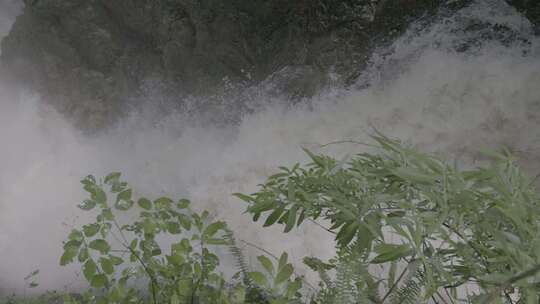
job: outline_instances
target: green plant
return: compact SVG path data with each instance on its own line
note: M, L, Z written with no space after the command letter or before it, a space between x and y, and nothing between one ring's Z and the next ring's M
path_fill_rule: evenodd
M111 173L101 181L90 175L81 181L84 189L91 196L77 207L83 210L96 213L96 220L77 229L73 229L64 243L64 252L60 259L61 266L76 262L81 264L83 275L93 289L82 297L83 303L137 303L141 302L181 304L186 303L217 303L224 304L247 303L267 303L272 304L297 303L301 296L298 291L302 286L300 279L293 276L292 265L287 262L287 253L282 255L275 270L267 257L259 256L259 262L268 273L252 272L245 263L241 249L236 246L234 235L223 221L210 221L208 212L197 213L190 208L190 202L184 198L176 202L164 196L153 201L143 197L135 201L132 190L126 182L120 180L120 173ZM241 281L228 281L217 270L219 258L211 249L216 246L228 246L238 261L239 273L233 277L243 276ZM148 285L147 292L137 287L142 278ZM64 303L79 303L76 299L66 295ZM170 248L166 253L162 249L163 244L168 244ZM121 219L128 220L127 224L121 223Z
M82 265L82 272L95 291L84 296L84 302L95 303L138 303L147 296L150 303L243 303L245 291L241 284L227 283L221 274L216 271L219 261L218 257L210 248L229 244L223 237L226 231L226 224L221 221L213 222L209 220L208 212L196 213L190 207L190 202L184 199L177 202L165 197L151 201L145 198L138 199L136 204L128 184L120 180L120 173L111 173L100 183L91 175L81 181L90 198L78 206L85 211L98 211L95 222L84 225L81 230L73 229L64 245L64 251L59 264L64 265L77 261ZM148 283L148 295L140 292L136 285L136 281L141 278ZM161 237L166 242L165 236L169 236L170 249L164 252L157 239ZM136 219L128 224L122 224L118 213L126 213L125 218ZM68 297L66 301L76 302ZM110 201L111 196L116 199Z
M0 297L0 304L35 304L52 303L50 304L57 303L61 303L62 295L55 292L47 292L41 295L33 296L18 296L14 295L7 297Z
M437 303L538 303L540 292L540 200L531 180L520 171L510 154L487 152L494 160L490 167L464 171L451 166L434 156L420 153L378 133L373 138L382 150L379 154L362 153L340 161L328 156L314 154L306 150L312 162L305 166L297 164L290 168L281 167L281 172L271 176L253 195L235 194L250 205L246 208L256 222L264 217L264 226L283 224L285 233L307 220L321 220L331 226L326 229L336 235L337 256L327 263L314 258L306 258L305 263L321 275L321 291L313 297L313 303L425 303L429 301ZM476 293L466 293L464 287L473 285L480 290ZM383 265L387 275L377 275L374 269Z
M268 294L270 299L269 304L301 303L298 292L302 285L302 280L298 277L291 281L294 271L292 264L288 263L288 257L287 253L283 253L278 260L276 265L273 264L269 258L263 255L257 257L258 260L263 267L264 272L253 271L248 273L251 280L264 290Z
M234 194L248 203L247 210L256 222L264 218L264 226L281 224L287 233L307 220L316 222L336 236L336 256L327 262L314 257L305 257L303 262L320 276L319 290L310 292L302 289L302 278L295 275L287 254L256 257L262 271L251 270L235 240L233 232L221 221L211 221L207 212L195 213L187 200L174 201L164 197L151 201L145 198L133 199L133 192L116 172L99 181L90 175L81 182L91 197L78 206L82 209L96 213L96 220L70 233L60 260L61 265L77 262L82 265L82 272L93 289L78 300L66 295L64 303L224 303L292 304L305 302L306 296L310 304L415 303L539 303L540 290L540 199L533 185L534 181L520 171L510 153L485 152L493 158L491 166L469 170L459 170L434 156L421 153L377 133L373 138L381 149L379 154L362 153L340 160L306 151L312 161L304 166L297 164L270 177L255 194ZM213 250L214 246L227 246L235 258L238 272L229 283L218 271L219 259ZM477 287L477 292L467 293L465 286ZM121 223L121 219L132 219L126 224ZM141 279L149 288L141 288ZM163 252L164 245L169 245L169 251Z

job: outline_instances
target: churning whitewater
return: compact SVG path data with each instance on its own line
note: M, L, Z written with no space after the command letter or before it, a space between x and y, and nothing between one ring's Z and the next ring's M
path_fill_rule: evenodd
M263 229L243 213L245 205L230 195L235 192L251 193L279 166L308 161L302 147L340 157L366 148L349 142L322 147L327 143L346 140L369 142L369 135L373 127L392 137L400 138L426 151L442 151L450 160L471 166L480 160L475 152L481 148L510 147L532 175L540 172L540 42L532 33L531 24L501 0L478 2L450 17L443 18L425 28L416 23L395 43L373 54L371 67L364 73L355 89L337 89L325 91L308 102L291 107L262 96L252 102L263 105L256 113L245 116L239 124L225 128L192 124L193 119L175 110L155 124L146 122L157 120L145 111L134 112L129 118L100 135L89 137L73 127L61 116L31 93L0 86L0 258L0 292L21 292L24 277L34 269L40 269L39 289L73 289L84 284L74 269L58 265L63 240L72 226L85 221L83 213L76 207L85 197L78 180L89 174L100 176L118 170L138 193L148 197L166 196L191 199L197 208L209 210L214 216L226 220L240 239L248 240L277 254L285 249L297 263L307 254L329 259L333 254L333 236L317 226L306 224L289 234L282 234L280 228ZM466 24L478 20L488 24L502 24L512 30L506 36L491 38L482 29L465 31Z

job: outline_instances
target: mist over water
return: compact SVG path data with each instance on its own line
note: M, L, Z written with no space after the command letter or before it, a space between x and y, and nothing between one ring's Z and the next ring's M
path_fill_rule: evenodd
M386 134L414 144L426 151L442 151L450 158L472 166L478 159L474 151L484 147L510 146L531 174L540 172L540 41L532 35L528 22L501 1L482 1L449 18L445 18L426 28L417 23L390 47L385 47L373 55L372 66L361 79L358 86L368 88L347 90L337 89L323 92L307 105L287 106L263 96L252 102L267 105L255 113L245 116L239 124L225 128L192 124L193 119L175 111L158 120L148 111L134 112L129 118L100 135L89 137L76 130L60 115L39 100L39 96L0 86L0 292L22 292L24 276L36 268L41 270L39 281L41 290L75 288L83 284L83 279L76 277L74 268L58 266L63 240L74 223L84 222L84 213L75 206L85 198L78 181L88 174L102 176L112 171L121 171L138 195L153 197L165 195L174 198L186 197L192 200L197 209L208 209L214 216L225 219L240 239L245 239L277 254L285 249L296 262L308 254L328 259L333 253L333 236L316 226L307 224L288 234L282 234L280 227L262 229L260 224L253 224L250 217L242 215L245 205L230 195L235 192L250 193L280 166L307 161L301 147L341 157L347 153L361 151L365 147L349 144L334 145L322 148L322 144L342 140L369 141L368 136L373 125ZM511 29L508 35L488 40L482 30L468 32L462 29L472 20L480 20L488 24L503 24ZM460 44L477 39L464 51Z
M18 0L2 0L0 3L0 39L8 33L12 23L13 23L16 16L20 11L22 6L22 1Z

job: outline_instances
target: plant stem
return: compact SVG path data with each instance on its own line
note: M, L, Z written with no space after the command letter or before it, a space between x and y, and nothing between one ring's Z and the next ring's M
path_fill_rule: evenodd
M314 220L310 219L311 222L328 232L335 235L336 233L333 231L325 227L321 224L317 222Z
M485 269L487 273L490 273L487 261L484 260L486 259L482 259L483 255L472 243L468 240L458 231L452 227L448 224L447 223L443 223L443 226L449 229L450 231L454 233L464 241L465 241L468 246L478 255L482 263L485 267L487 269Z
M390 295L397 286L404 276L407 271L408 267L413 260L415 259L411 260L403 270L396 281L393 284L389 289L385 295L383 297L380 303L384 303L385 301Z
M448 304L448 303L444 297L442 296L438 290L435 291L435 292L437 296L441 299L442 302L443 300L443 303ZM452 302L453 303L452 299L450 297L450 299Z
M157 299L156 292L156 288L157 282L155 278L145 263L139 256L128 244L129 243L127 239L123 233L121 228L117 221L113 219L114 224L118 230L124 242L120 242L124 248L126 248L139 262L148 276L149 276L151 285L152 299L154 304L158 304Z
M263 248L252 243L243 240L239 240L243 243L247 245L255 248L267 254L272 257L276 260L279 260L279 258L275 255Z
M453 304L455 303L448 291L447 288L444 288L445 293L448 297L448 300L449 298L452 304Z

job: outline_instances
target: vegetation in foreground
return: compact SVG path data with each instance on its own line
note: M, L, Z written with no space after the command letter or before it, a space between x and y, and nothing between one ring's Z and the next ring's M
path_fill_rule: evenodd
M379 134L373 137L381 151L377 154L363 153L341 160L307 151L312 163L280 168L280 172L268 178L256 194L234 194L247 203L247 212L264 226L283 225L285 234L307 220L330 224L328 230L336 235L336 256L327 262L314 257L304 257L304 263L320 275L320 286L312 287L296 275L286 252L278 256L260 255L255 269L248 264L225 222L209 220L208 212L198 213L192 210L188 200L135 198L129 185L120 179L120 173L113 173L101 180L89 176L81 181L90 198L79 205L82 210L96 213L96 220L72 231L65 242L60 264L79 264L92 289L80 296L63 296L63 303L221 303L225 304L252 303L276 304L295 303L325 304L402 303L539 303L540 287L540 201L532 180L520 171L511 155L489 152L493 160L490 166L467 171L457 169L432 155L423 154ZM238 272L233 278L226 278L218 271L219 259L215 249L224 245L235 255ZM1 303L37 303L30 300L8 299Z

